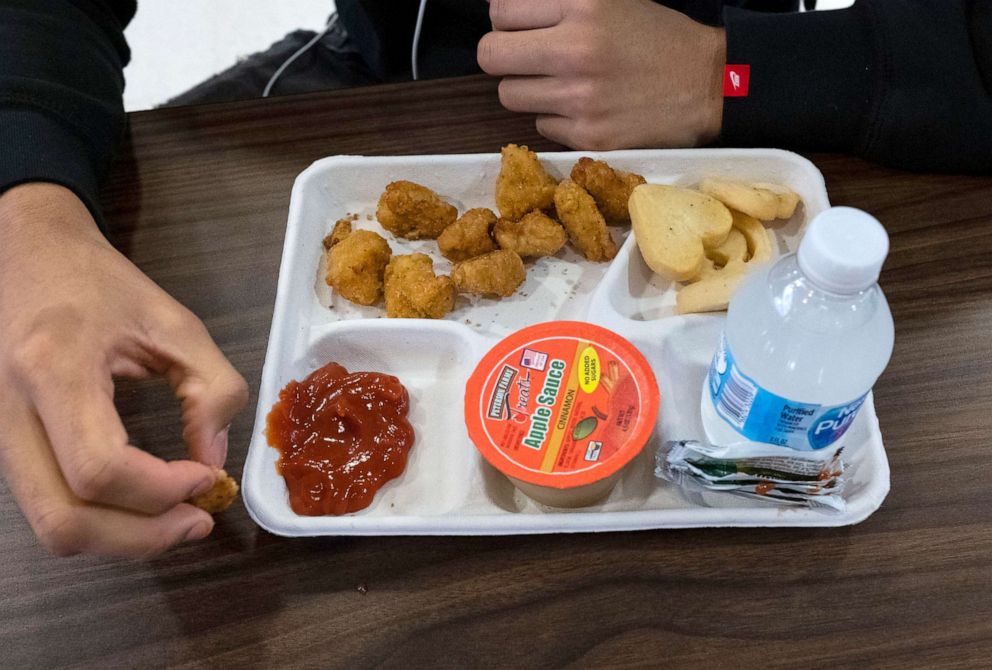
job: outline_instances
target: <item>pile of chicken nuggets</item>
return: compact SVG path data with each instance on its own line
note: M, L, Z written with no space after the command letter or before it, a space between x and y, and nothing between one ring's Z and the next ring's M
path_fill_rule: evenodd
M454 264L450 276L435 274L432 257L422 253L394 255L386 239L374 231L352 230L351 219L340 219L324 240L326 259L326 283L345 299L361 305L374 306L384 297L388 318L442 318L454 308L456 294L463 293L499 299L512 295L526 279L525 260L556 255L568 242L589 261L610 261L618 250L607 226L629 223L627 203L633 189L646 181L639 175L615 170L606 163L583 157L575 164L569 177L559 182L544 169L536 154L525 146L509 145L501 150L501 168L495 185L495 200L499 215L486 208L469 209L460 216L456 208L427 187L408 181L391 182L379 198L376 217L383 228L396 237L412 240L436 239L440 253Z

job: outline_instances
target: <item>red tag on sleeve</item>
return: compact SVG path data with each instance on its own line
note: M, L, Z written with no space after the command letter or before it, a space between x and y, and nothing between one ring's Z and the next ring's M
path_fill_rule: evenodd
M724 97L744 97L748 96L749 84L750 66L746 64L727 64L724 69L723 92Z

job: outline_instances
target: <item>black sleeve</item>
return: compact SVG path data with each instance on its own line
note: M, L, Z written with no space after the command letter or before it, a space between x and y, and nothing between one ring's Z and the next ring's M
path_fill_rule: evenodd
M728 8L725 12L728 64L750 65L749 96L725 98L721 143L734 146L787 146L801 149L849 152L892 166L910 169L984 173L992 172L992 0L860 0L849 9L786 15L771 15Z
M0 0L0 194L15 185L32 181L54 182L75 191L100 223L99 184L106 173L114 147L122 132L125 117L122 102L124 81L122 71L130 56L122 31L135 12L135 0Z

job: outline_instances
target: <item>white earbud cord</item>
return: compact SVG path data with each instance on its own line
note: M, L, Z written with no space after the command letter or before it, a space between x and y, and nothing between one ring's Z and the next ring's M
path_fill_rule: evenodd
M262 97L268 97L274 85L287 68L299 57L311 48L337 24L338 18L337 12L330 17L324 29L288 58L275 72L269 80L262 93Z
M413 38L411 54L411 63L412 77L415 81L419 79L418 56L419 44L427 0L420 0L419 8Z

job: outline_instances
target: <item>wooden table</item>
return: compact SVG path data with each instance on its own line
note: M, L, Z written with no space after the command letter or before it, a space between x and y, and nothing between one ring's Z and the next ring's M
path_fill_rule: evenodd
M49 558L36 542L5 487L0 489L0 668L197 666L266 667L281 663L311 667L649 666L748 667L990 667L992 657L992 179L908 174L837 155L812 155L825 176L832 203L861 207L877 215L891 233L892 251L881 279L896 321L896 349L888 370L876 387L876 404L891 464L891 493L881 509L859 526L836 529L723 529L541 537L281 539L258 529L240 506L222 516L212 537L149 562ZM502 111L492 80L472 78L130 115L131 134L106 190L104 204L119 245L142 270L197 313L252 388L257 390L271 317L291 186L295 176L316 158L340 153L417 154L497 151L507 141L547 150L559 148L536 135L531 119ZM179 413L164 383L121 383L117 400L133 442L166 457L181 457ZM239 477L252 425L252 411L245 411L233 426L229 467Z

